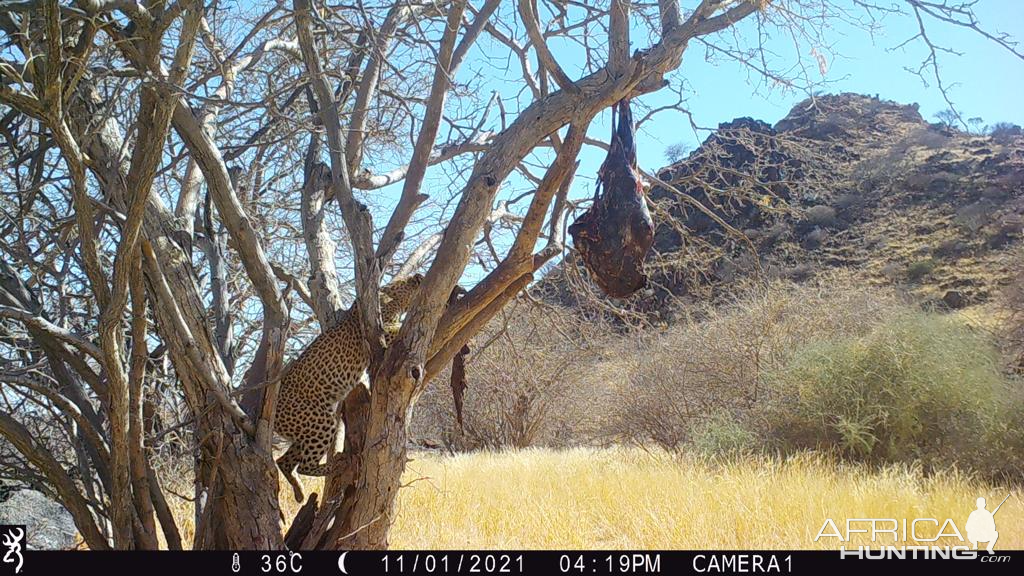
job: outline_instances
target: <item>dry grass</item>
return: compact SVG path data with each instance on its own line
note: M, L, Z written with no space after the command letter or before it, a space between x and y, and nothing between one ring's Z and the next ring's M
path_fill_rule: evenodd
M902 466L871 470L809 455L783 461L756 457L726 463L633 448L554 450L534 449L509 452L480 452L449 457L425 453L413 454L399 499L397 520L391 535L392 546L403 549L486 548L714 548L731 549L776 548L792 549L837 546L834 538L814 544L813 537L830 516L841 528L846 518L952 518L961 530L979 494L997 502L1008 492L1005 488L989 486L954 471L925 477L917 469ZM1024 501L1016 490L996 517L1000 538L996 549L1024 549ZM286 489L281 501L293 514L296 507ZM307 489L317 489L319 483L307 478Z
M508 453L481 453L445 458L421 455L409 466L409 479L424 478L401 492L398 518L393 531L393 545L402 548L650 548L802 548L815 546L812 540L827 516L839 522L848 517L951 517L962 527L978 494L992 498L1005 493L952 473L924 479L912 469L896 467L873 472L808 456L783 462L753 458L729 464L690 459L632 449L595 450L577 449L568 451L533 450ZM998 516L1002 548L1024 548L1024 504L1012 497Z

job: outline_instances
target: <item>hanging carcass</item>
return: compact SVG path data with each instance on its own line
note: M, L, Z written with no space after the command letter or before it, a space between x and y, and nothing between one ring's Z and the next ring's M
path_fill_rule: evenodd
M637 168L634 125L628 99L613 105L612 139L607 156L599 172L593 203L588 210L569 227L576 248L597 285L608 295L614 297L625 297L646 286L647 278L643 271L644 259L653 242L654 225L648 209L640 175Z

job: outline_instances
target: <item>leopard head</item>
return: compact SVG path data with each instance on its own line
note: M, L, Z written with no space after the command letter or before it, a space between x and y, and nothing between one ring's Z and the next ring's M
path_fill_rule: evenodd
M394 281L381 289L381 304L382 319L385 324L394 323L407 311L423 280L422 274L415 274L408 277Z

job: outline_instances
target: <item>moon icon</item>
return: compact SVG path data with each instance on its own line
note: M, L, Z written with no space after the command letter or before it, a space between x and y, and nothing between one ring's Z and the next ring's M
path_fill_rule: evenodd
M345 558L349 551L343 551L339 557L338 562L338 567L342 574L348 574L348 573L345 567Z

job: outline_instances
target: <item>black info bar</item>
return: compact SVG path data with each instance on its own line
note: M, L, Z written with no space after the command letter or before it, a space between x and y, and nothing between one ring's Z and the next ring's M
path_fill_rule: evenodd
M662 574L870 574L905 573L909 570L982 574L1020 573L1024 558L1023 551L978 552L961 547L953 548L923 547L857 548L840 551L795 551L773 550L747 551L563 551L341 551L337 552L247 551L92 552L86 551L23 551L22 563L6 562L0 564L0 574L73 574L130 573L147 575L203 576L210 575L358 575L527 574L549 575Z

